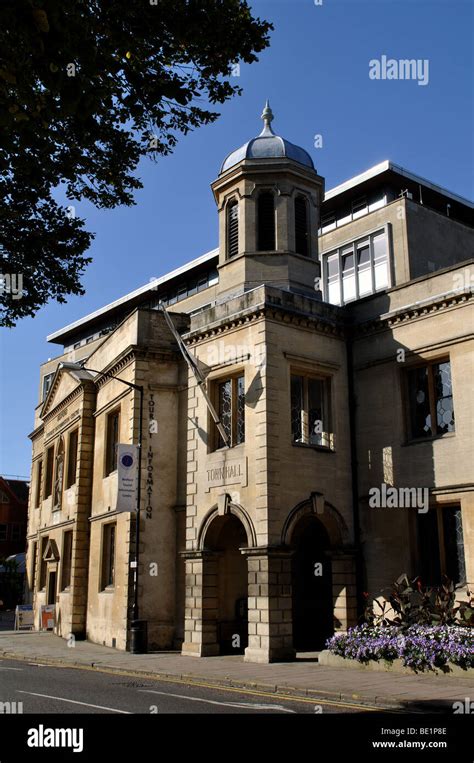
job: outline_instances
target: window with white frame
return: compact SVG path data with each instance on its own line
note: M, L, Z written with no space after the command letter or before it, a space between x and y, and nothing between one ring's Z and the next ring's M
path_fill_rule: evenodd
M320 225L319 234L323 235L350 222L381 208L387 204L387 194L379 189L371 194L341 203L334 212L326 213L322 216Z
M375 291L386 288L389 283L388 263L387 238L383 232L372 236L372 241L374 265L374 271Z
M339 272L339 254L337 252L328 256L326 260L326 268L327 300L328 301L333 304L341 304L341 288Z
M323 234L328 232L336 228L336 217L335 213L329 213L322 216L321 219L320 233Z
M346 302L356 299L356 285L355 264L353 247L352 245L341 250L342 277L343 297L343 301Z
M352 219L354 220L368 213L368 209L367 200L365 196L359 198L352 201Z
M322 255L325 290L325 299L332 304L344 304L366 296L390 286L388 246L388 239L387 230L383 229L344 245L335 250Z
M359 295L361 297L371 293L372 291L371 265L370 260L370 244L368 240L357 243L356 251L357 273L358 277Z

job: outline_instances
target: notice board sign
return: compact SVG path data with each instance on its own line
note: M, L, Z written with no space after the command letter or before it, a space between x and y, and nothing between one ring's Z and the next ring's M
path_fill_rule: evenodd
M55 605L42 605L40 610L41 626L41 630L51 630L54 628L55 618Z
M28 629L32 629L34 625L34 620L33 605L17 605L15 609L15 630Z

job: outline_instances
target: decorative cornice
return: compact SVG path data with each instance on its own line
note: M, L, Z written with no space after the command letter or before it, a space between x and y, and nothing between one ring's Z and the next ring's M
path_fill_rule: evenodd
M298 313L294 313L281 308L273 307L266 309L265 313L266 317L289 325L293 325L323 334L333 336L337 338L343 339L345 334L343 321L339 323L321 316Z
M240 548L240 552L245 556L250 557L277 558L275 559L291 557L296 552L293 548L284 545L272 546L260 546Z
M41 537L50 533L56 529L62 528L76 524L80 518L76 515L71 518L65 519L55 524L47 525L42 526L44 527L39 527L34 531L26 535L27 539L37 539ZM37 509L32 510L36 511Z
M44 424L42 423L26 436L31 440L35 439L38 436L43 433L44 429Z
M296 326L327 335L331 335L337 338L344 338L344 324L336 322L319 315L306 314L290 310L282 306L261 304L254 307L245 309L240 313L224 318L213 326L197 329L184 335L183 339L189 346L193 346L209 339L214 338L262 319L273 320L278 322Z
M359 323L355 321L350 308L332 306L322 302L325 308L332 308L330 316L326 309L320 314L313 314L282 304L274 304L271 300L263 299L257 304L245 307L240 311L216 320L210 325L194 329L184 334L183 339L189 346L193 346L259 320L264 319L276 321L340 339L359 338L369 334L390 330L406 323L419 320L442 311L465 305L472 301L474 289L470 288L460 291L454 291L402 307Z
M445 310L451 309L472 302L474 293L472 289L459 292L453 292L437 297L430 301L424 301L423 304L417 303L371 319L355 326L353 330L353 337L359 338L368 334L376 333L392 329L410 322L419 320L428 317Z
M83 380L78 382L78 386L73 390L64 398L48 411L42 419L42 423L27 436L31 439L33 439L43 432L45 424L70 404L84 393L86 385L95 390L99 390L108 382L114 381L110 373L114 376L119 375L121 371L133 361L154 358L152 359L166 361L181 359L181 355L178 348L167 350L155 350L147 348L141 348L138 346L127 347L120 357L114 359L110 365L105 367L97 376L94 380ZM58 374L51 392L51 399L59 386L63 371L62 373Z
M192 549L188 550L184 550L177 552L183 559L194 560L199 561L200 560L212 558L217 558L223 553L215 550L205 549Z
M131 348L127 348L119 358L115 357L111 364L102 369L100 374L94 379L94 384L99 391L106 383L114 381L113 377L131 363L135 358L135 351Z
M443 310L452 309L472 301L473 290L459 292L453 292L424 303L406 307L371 319L360 324L351 326L346 319L343 311L340 320L332 320L324 316L301 313L278 305L260 304L223 319L214 325L194 330L184 335L183 339L190 347L209 339L214 338L261 319L272 320L312 331L339 339L344 339L351 333L355 338L392 329L406 323L428 317Z
M42 420L45 424L46 423L64 408L68 406L72 401L83 394L84 390L85 383L91 383L89 382L79 382L79 385L64 398L55 406L49 410Z
M250 311L242 311L242 314L233 316L213 326L195 330L184 335L183 339L191 346L210 338L224 334L231 330L242 327L244 325L253 323L264 317L264 312L261 307L257 307Z
M117 375L133 361L154 359L160 361L173 361L181 357L179 349L160 350L158 349L143 348L138 345L134 345L126 348L121 356L114 358L110 365L103 368L94 381L95 384L98 389L102 388L106 383L115 381L113 377Z
M452 485L448 485L436 486L430 489L430 492L434 495L450 495L454 493L474 492L474 483L463 483Z
M115 519L119 516L125 514L129 514L129 520L134 512L126 512L115 510L110 511L102 512L100 514L96 514L92 516L88 517L89 523L94 523L103 520L111 518L111 517Z

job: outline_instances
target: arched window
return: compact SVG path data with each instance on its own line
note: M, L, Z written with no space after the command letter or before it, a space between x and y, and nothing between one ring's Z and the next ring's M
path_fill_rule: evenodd
M238 230L239 220L239 211L237 199L232 199L227 206L227 256L232 257L238 254L239 248L239 234Z
M274 194L271 192L264 192L259 195L258 200L257 218L258 222L258 241L257 245L259 251L271 251L275 249L275 215Z
M307 204L306 199L299 195L295 197L294 206L295 230L295 249L296 253L306 256L308 255L308 227Z

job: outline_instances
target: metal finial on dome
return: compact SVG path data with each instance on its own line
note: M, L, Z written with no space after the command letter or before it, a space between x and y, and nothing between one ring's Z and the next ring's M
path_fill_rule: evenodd
M274 116L267 99L261 117L264 123L262 132L228 155L221 166L220 175L246 159L267 161L277 159L288 159L310 168L314 171L314 164L309 154L302 148L291 143L273 132L271 126Z
M262 113L261 118L264 122L264 126L262 134L271 133L269 134L274 134L271 127L271 123L274 117L273 113L270 106L268 99L267 100L264 109Z

